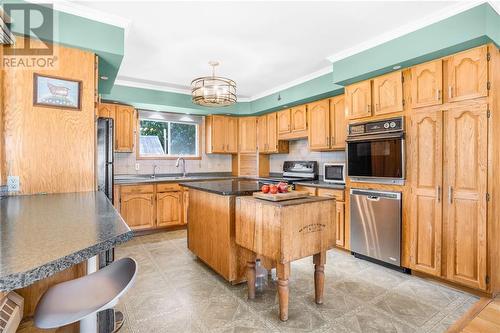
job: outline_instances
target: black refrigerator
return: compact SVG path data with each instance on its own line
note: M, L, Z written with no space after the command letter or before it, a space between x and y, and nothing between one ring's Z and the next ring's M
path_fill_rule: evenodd
M113 119L107 118L98 118L97 125L97 180L98 190L104 192L112 203L113 201L113 157L114 149L113 145L114 141L113 127L114 127Z

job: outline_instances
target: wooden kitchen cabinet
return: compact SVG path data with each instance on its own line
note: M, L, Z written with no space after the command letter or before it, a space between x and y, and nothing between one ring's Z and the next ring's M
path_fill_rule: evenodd
M127 224L132 230L141 230L154 228L155 224L154 193L135 193L126 191L122 191L120 198L120 213Z
M255 153L257 150L257 117L242 117L238 119L239 123L239 153Z
M278 136L277 113L269 113L271 114L264 115L257 118L257 141L258 149L259 153L269 154L274 153L287 153L289 149L288 141L279 141Z
M488 61L487 59L488 53L486 45L459 53L452 56L447 59L447 101L454 102L488 96Z
M374 111L374 115L381 115L403 111L403 96L402 73L401 71L398 71L377 77L373 79L373 89Z
M206 117L205 129L206 141L206 152L211 153L234 154L238 152L238 118L219 115L211 115Z
M307 106L305 105L301 105L299 106L293 107L290 112L291 112L291 132L303 132L307 130Z
M347 129L345 117L345 110L344 95L308 104L309 130L309 147L311 151L344 150L345 148L345 141L347 134Z
M183 196L182 191L172 191L168 192L161 192L157 193L157 213L156 217L157 223L157 227L163 227L182 224L182 204Z
M116 104L106 103L99 103L98 108L98 117L115 119L115 114Z
M183 213L182 224L187 224L188 220L188 216L189 198L189 191L188 189L184 189L183 192L183 206L182 204L183 209Z
M418 65L411 68L411 102L413 108L417 108L443 104L443 95L442 91L443 87L443 72L442 59L437 60Z
M335 242L336 246L343 248L345 248L345 202L336 202L335 217Z
M346 115L347 119L356 119L368 117L372 116L372 105L371 82L372 81L368 80L345 87L345 91Z
M411 235L410 248L410 264L412 269L437 276L441 276L442 236L442 203L443 149L442 145L443 135L443 111L429 111L413 114L411 120L412 163L411 174L412 183L411 198L411 218L410 231Z
M488 127L487 104L473 106L452 108L446 115L446 126L444 159L447 166L445 171L444 186L447 199L444 211L447 228L446 232L447 240L447 278L451 280L470 287L485 290L487 286L486 277L487 273L487 176L488 154Z
M303 138L306 138L308 134L307 132L308 124L307 116L308 112L307 109L307 105L300 105L289 109L278 112L278 138L284 140Z
M116 104L115 113L115 152L133 152L134 148L135 120L135 109L130 106Z
M278 135L290 133L291 127L291 109L281 111L277 112L278 118Z

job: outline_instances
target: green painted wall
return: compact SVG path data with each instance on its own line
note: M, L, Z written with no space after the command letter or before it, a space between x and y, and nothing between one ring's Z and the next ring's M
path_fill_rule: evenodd
M91 20L81 17L57 11L53 11L54 25L54 34L52 35L47 31L42 31L40 35L34 36L30 30L26 35L23 28L24 24L24 17L21 11L12 12L13 23L10 28L14 33L39 38L42 40L52 42L93 52L99 56L99 71L100 75L108 76L108 81L100 80L99 87L99 92L110 92L122 61L124 53L124 29L119 27ZM34 7L34 4L19 0L3 0L1 4L27 4ZM33 21L31 26L36 26L37 22ZM37 16L33 15L31 19L36 19Z
M393 71L394 65L399 65L403 68L448 55L492 41L500 46L500 17L489 4L483 4L449 18L433 24L370 49L333 63L333 82L343 86Z

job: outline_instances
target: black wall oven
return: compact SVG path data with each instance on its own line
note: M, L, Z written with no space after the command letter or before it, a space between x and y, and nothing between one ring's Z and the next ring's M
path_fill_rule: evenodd
M405 155L404 121L403 117L398 117L384 120L362 123L353 124L349 125L349 134L347 140L347 171L349 177L356 181L367 181L371 182L399 184L403 183L405 178Z

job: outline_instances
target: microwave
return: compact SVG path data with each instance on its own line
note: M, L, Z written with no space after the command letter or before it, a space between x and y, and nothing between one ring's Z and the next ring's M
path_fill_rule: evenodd
M346 164L344 163L324 163L323 168L323 178L325 182L341 184L345 184L346 172Z

